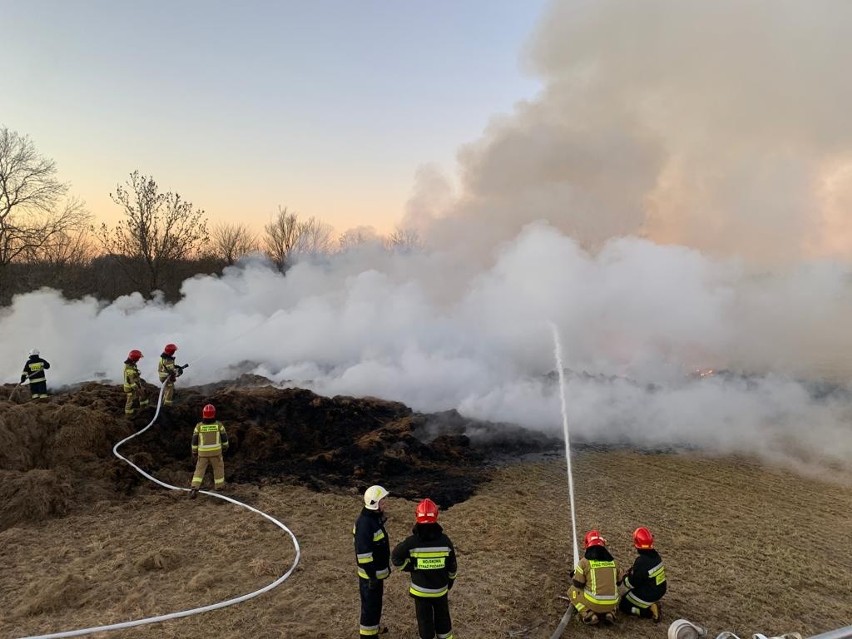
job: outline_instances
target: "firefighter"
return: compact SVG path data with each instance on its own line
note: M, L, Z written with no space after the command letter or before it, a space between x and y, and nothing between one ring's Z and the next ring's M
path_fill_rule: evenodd
M389 493L386 489L379 485L373 485L366 490L363 497L364 505L353 527L354 545L358 570L361 607L360 614L360 637L370 637L387 632L387 628L380 625L383 602L384 581L390 574L390 550L388 534L385 528L386 516L384 515L385 501Z
M50 363L40 357L40 353L38 349L34 348L28 352L28 359L23 368L20 384L23 384L28 378L31 392L31 399L48 399L45 373L43 372L50 367Z
M171 406L173 402L174 392L174 386L176 378L182 375L185 366L176 365L174 355L177 349L176 344L170 343L165 346L158 365L158 373L160 382L164 385L163 406Z
M632 566L622 577L623 585L628 589L622 596L619 607L622 612L635 615L644 618L651 618L655 623L659 623L662 618L660 601L667 589L665 570L661 556L654 548L654 538L650 530L645 527L639 527L633 533L633 541L638 555Z
M124 381L123 388L126 395L125 415L133 415L134 411L134 402L138 400L138 404L140 409L148 405L144 383L137 366L138 362L143 356L141 351L134 349L129 352L128 357L124 363Z
M195 470L192 478L189 498L194 499L203 481L208 465L212 466L214 478L214 490L218 490L224 486L225 480L223 454L229 445L228 437L224 427L216 418L216 409L214 405L208 404L202 408L202 421L197 424L193 432L191 447L193 457L197 458Z
M417 505L415 513L416 522L411 535L395 547L392 553L392 564L412 574L409 592L414 601L420 639L454 639L448 601L448 594L455 582L457 570L457 560L452 542L437 522L439 510L437 504L427 497Z
M577 611L582 622L589 625L597 625L601 619L610 624L615 622L616 618L615 614L619 603L618 584L618 570L615 561L606 547L606 541L597 530L591 530L585 536L584 541L585 553L572 575L572 584L569 590L569 599Z

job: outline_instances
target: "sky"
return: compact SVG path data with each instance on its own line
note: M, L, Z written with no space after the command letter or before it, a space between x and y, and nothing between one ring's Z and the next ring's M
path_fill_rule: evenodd
M177 191L216 221L248 220L260 228L280 206L326 221L340 231L368 224L383 232L393 229L402 217L418 168L431 163L453 171L458 144L478 137L493 114L510 110L516 101L534 95L541 83L521 68L524 43L541 12L544 1L483 0L391 3L374 1L325 0L301 2L194 0L137 2L38 0L0 0L5 30L3 49L6 88L0 95L0 124L31 137L41 153L56 160L60 176L99 219L116 219L120 212L108 196L134 169L154 177L164 190Z
M109 303L91 299L70 301L50 289L21 295L0 312L0 361L24 363L26 347L36 346L52 364L48 383L59 386L90 380L117 382L128 350L143 350L142 376L154 381L158 353L166 342L178 343L178 361L191 363L179 384L200 384L255 372L282 386L301 386L325 395L367 395L400 401L423 413L453 409L471 417L560 433L563 420L582 438L647 446L686 446L723 454L746 453L795 470L852 480L852 123L852 84L844 67L852 55L852 4L842 0L694 0L552 0L503 55L538 79L541 88L506 96L455 141L455 166L413 162L400 222L424 238L423 249L398 255L367 244L335 255L302 260L282 275L255 257L217 276L187 279L176 305L131 295ZM424 131L405 120L394 102L359 106L393 132ZM378 56L383 60L406 48L422 27L384 13L395 43ZM560 411L560 389L555 381L555 335L562 343L567 413ZM735 372L695 380L694 371L709 368ZM428 46L450 76L455 65L435 52ZM127 94L103 98L115 109ZM15 365L3 381L18 381ZM191 97L205 96L203 87L192 87ZM471 13L495 17L480 5Z

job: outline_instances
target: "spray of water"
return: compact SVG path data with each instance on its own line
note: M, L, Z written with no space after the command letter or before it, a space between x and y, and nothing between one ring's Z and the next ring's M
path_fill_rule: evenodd
M551 322L550 325L552 330L554 343L554 352L559 379L560 401L565 447L571 516L573 551L573 566L577 566L579 562L574 494L569 432L565 391L564 369L562 357L562 348L558 330L555 324Z

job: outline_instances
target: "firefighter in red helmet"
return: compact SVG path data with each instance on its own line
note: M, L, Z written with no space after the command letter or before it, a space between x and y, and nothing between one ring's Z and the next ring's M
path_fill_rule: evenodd
M214 489L219 490L224 486L225 480L223 454L229 445L228 436L224 427L216 418L216 409L214 405L208 404L203 407L202 414L202 421L196 425L193 433L191 447L192 453L196 460L196 467L192 478L189 496L192 500L196 497L204 478L208 465L212 466L214 478Z
M662 618L660 601L666 592L667 586L665 570L661 556L654 547L654 538L650 530L645 527L639 527L633 533L633 541L638 555L632 566L622 577L623 584L628 590L623 594L618 608L623 612L645 618L651 618L655 623L659 623Z
M175 344L170 343L165 346L160 358L158 369L159 380L164 387L163 396L163 406L172 406L174 394L174 387L176 378L183 374L183 370L189 365L180 366L175 364L175 352L179 349Z
M138 405L140 409L147 406L148 402L143 380L138 369L138 362L143 356L140 350L135 349L130 351L127 358L124 363L124 378L123 389L126 395L125 414L129 416L134 414L134 403L138 401Z
M456 582L457 562L453 544L437 521L439 510L437 504L427 497L418 504L415 511L416 522L411 535L393 549L391 557L393 564L412 574L409 592L414 601L420 639L454 639L448 601L448 593Z
M606 547L606 541L598 530L590 530L584 537L584 555L575 569L572 578L572 584L569 590L569 599L577 611L582 622L589 625L597 625L601 619L607 623L614 623L619 599L618 590L618 570L614 559Z

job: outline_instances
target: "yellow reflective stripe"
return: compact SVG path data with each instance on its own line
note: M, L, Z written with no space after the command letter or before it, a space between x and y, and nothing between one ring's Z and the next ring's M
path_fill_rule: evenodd
M373 534L373 540L374 542L379 541L385 538L385 533L381 530L380 530Z
M357 556L357 560L359 564L369 563L373 561L373 552L358 554Z
M412 583L409 590L410 594L414 596L428 598L436 598L447 594L449 588L445 587L440 589L431 589L419 587Z
M449 551L427 552L410 551L410 555L415 558L428 558L449 557Z
M642 608L646 608L650 606L652 602L647 602L637 597L632 591L628 591L625 596L629 601L638 607Z
M390 569L386 568L384 569L376 570L376 577L379 579L384 579L388 577L390 573ZM370 578L366 571L359 567L357 571L359 577L366 579Z

